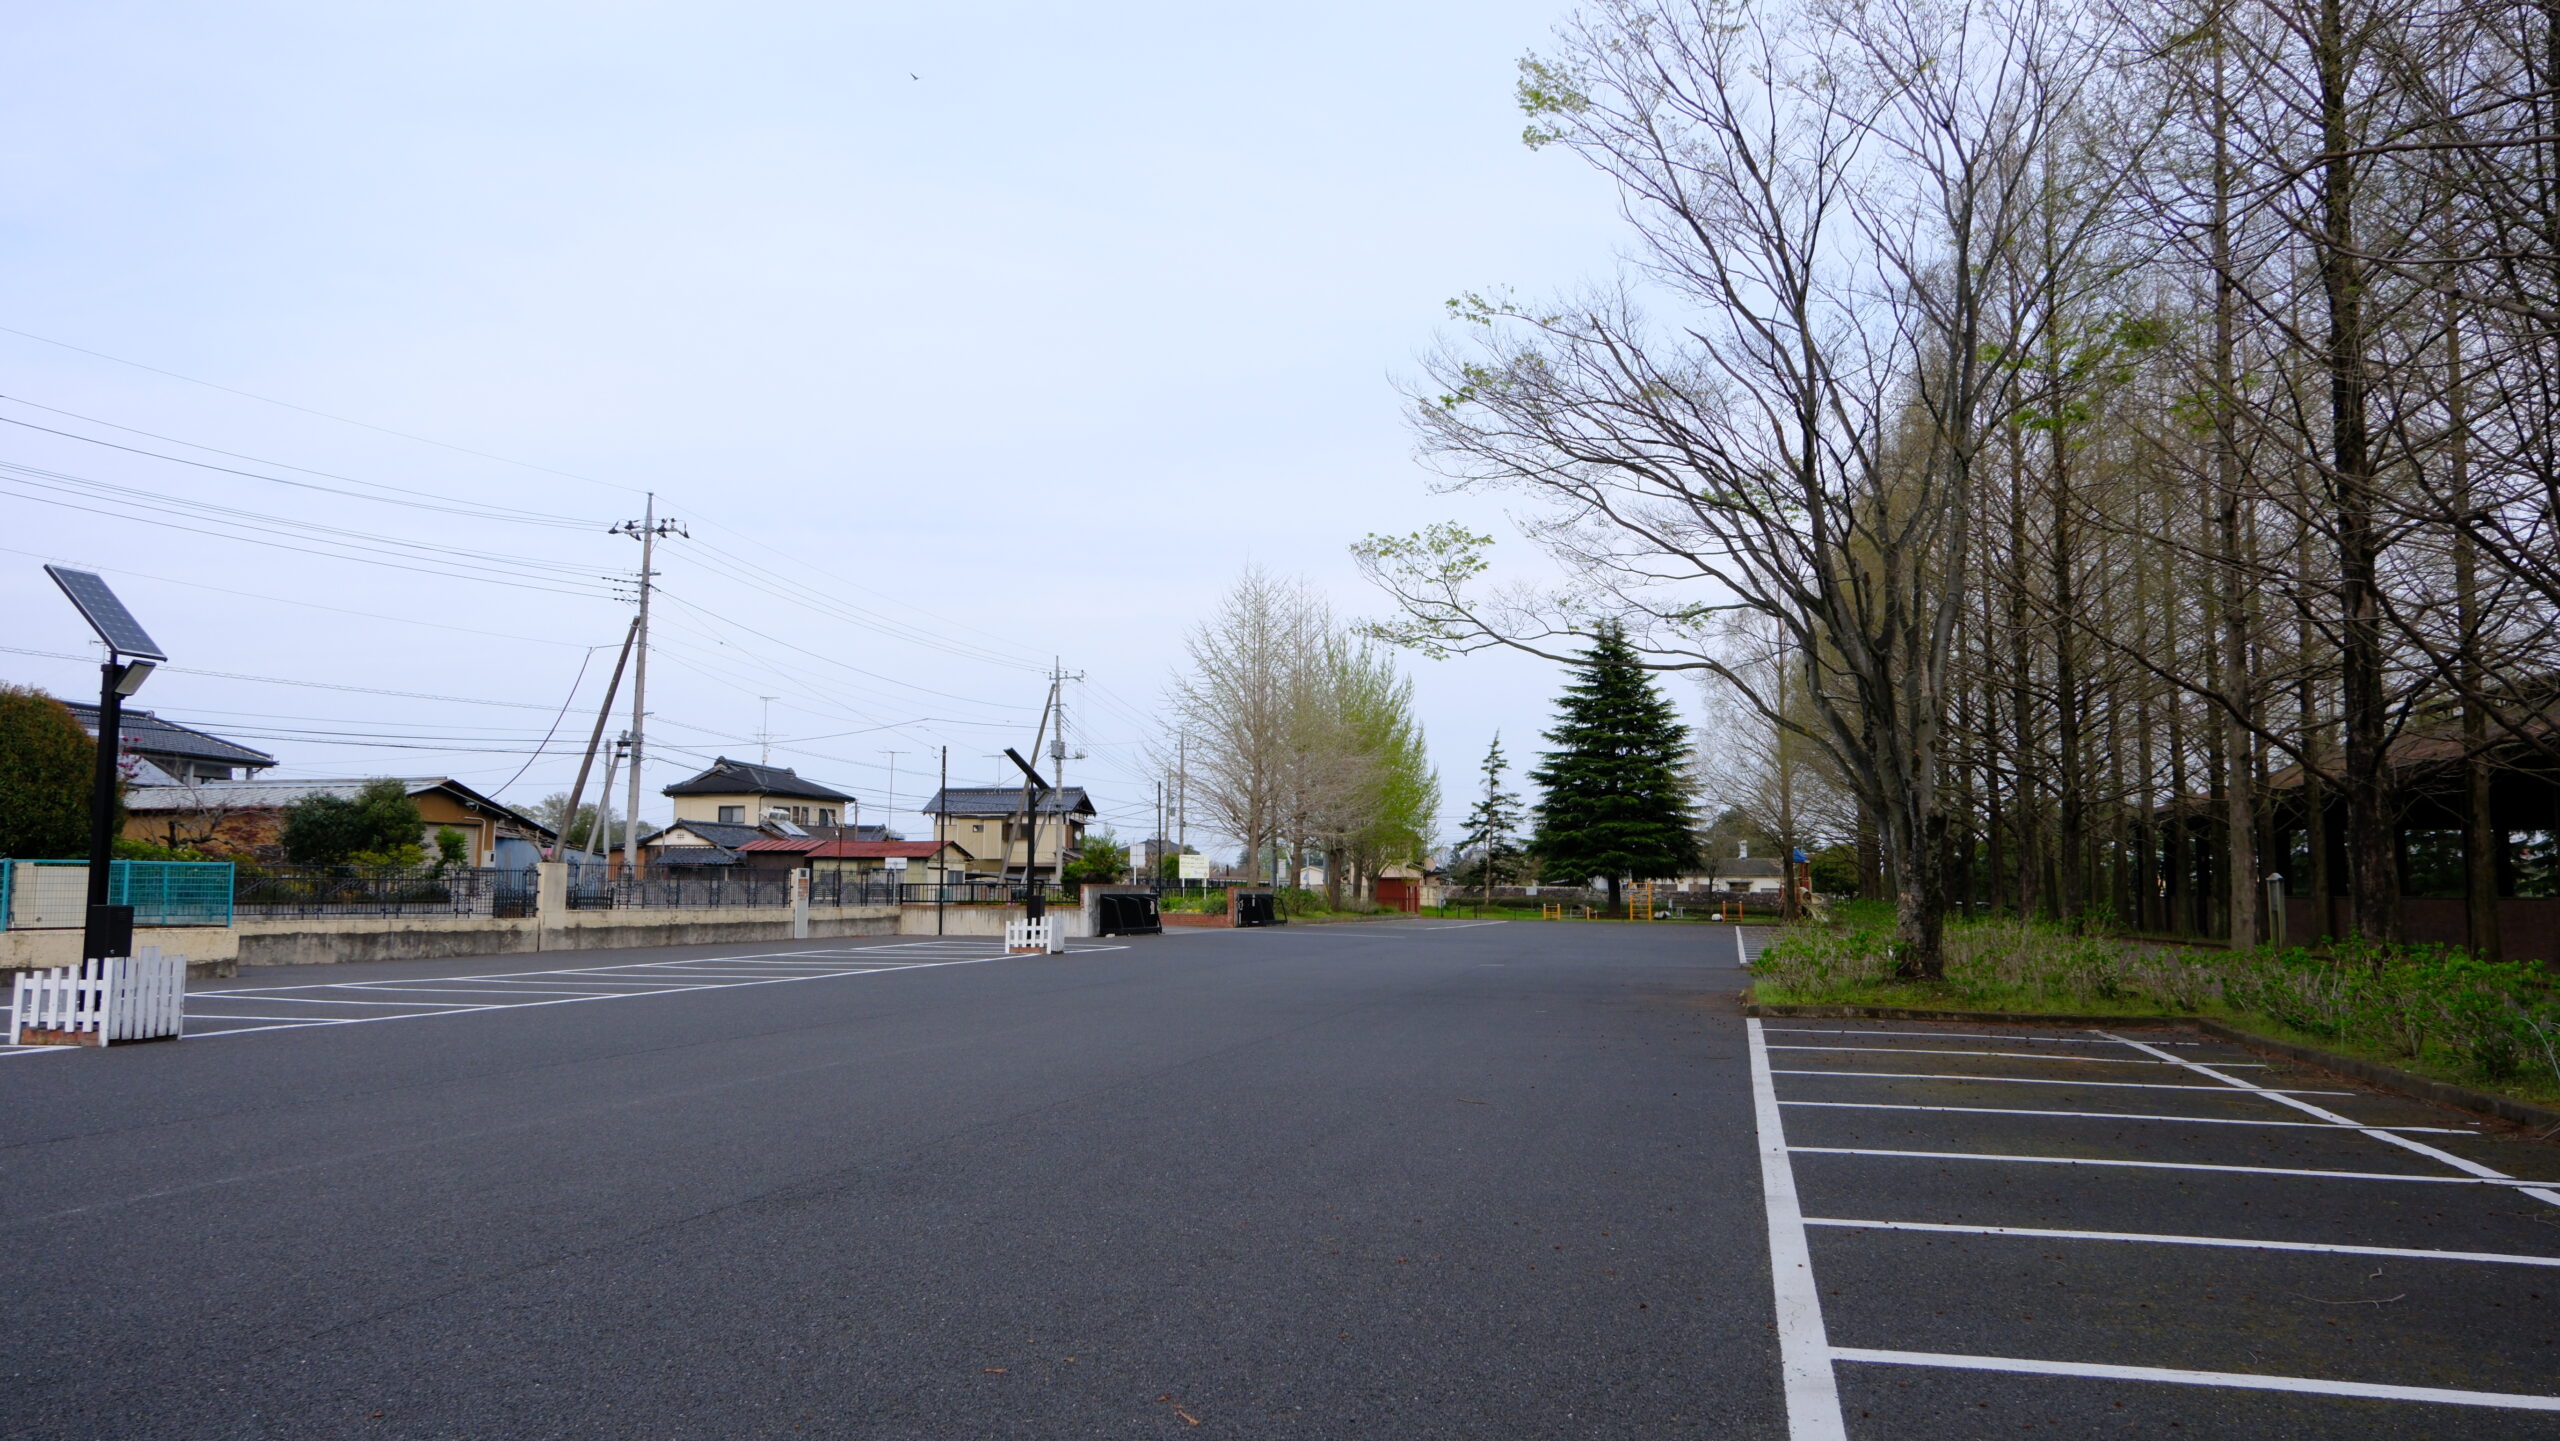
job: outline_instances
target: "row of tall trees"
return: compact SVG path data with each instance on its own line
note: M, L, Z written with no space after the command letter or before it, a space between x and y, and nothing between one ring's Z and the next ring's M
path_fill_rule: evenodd
M1305 585L1250 567L1187 642L1188 670L1176 679L1170 701L1187 737L1182 768L1189 796L1219 831L1239 842L1248 866L1303 865L1310 856L1323 861L1328 904L1338 906L1347 892L1369 894L1382 868L1423 859L1440 793L1414 710L1411 684L1379 649L1356 636Z
M1639 246L1617 283L1551 302L1472 296L1415 398L1420 436L1460 487L1528 494L1563 583L1487 592L1488 539L1459 524L1365 543L1362 561L1402 604L1395 639L1445 650L1501 643L1547 653L1620 622L1649 666L1702 671L1846 795L1898 907L1905 969L1934 975L1948 910L1974 903L2262 935L2262 874L2344 896L2343 929L2397 938L2402 776L2417 741L2467 767L2465 840L2476 934L2497 873L2487 767L2495 754L2556 749L2545 718L2560 665L2554 386L2560 384L2560 8L2516 2L2420 7L2380 0L1966 1L1604 0L1522 70L1532 143L1565 147L1616 180ZM2336 818L2297 865L2277 853L2292 820Z

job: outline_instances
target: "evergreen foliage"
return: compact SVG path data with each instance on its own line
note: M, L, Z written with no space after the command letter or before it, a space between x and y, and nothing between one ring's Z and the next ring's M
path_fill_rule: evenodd
M416 864L422 857L423 817L400 781L386 777L368 782L354 799L321 794L304 796L285 807L280 840L289 861L297 865Z
M1544 788L1533 846L1544 875L1559 882L1604 877L1613 912L1619 904L1621 881L1673 877L1697 863L1697 849L1687 776L1686 729L1639 664L1620 627L1608 624L1598 632L1558 704L1559 723L1544 736L1554 747L1530 776Z
M0 685L0 856L30 859L73 859L87 856L90 840L90 806L96 746L66 706L40 689ZM115 826L120 832L122 819L120 807Z
M1107 831L1085 835L1076 858L1067 863L1060 877L1061 883L1071 888L1090 882L1118 883L1127 876L1129 865L1129 852L1113 833Z
M1507 764L1497 731L1480 770L1483 783L1477 802L1465 819L1461 847L1469 855L1455 877L1461 885L1475 885L1489 903L1491 888L1511 882L1520 872L1522 851L1515 838L1523 821L1518 796L1500 788Z

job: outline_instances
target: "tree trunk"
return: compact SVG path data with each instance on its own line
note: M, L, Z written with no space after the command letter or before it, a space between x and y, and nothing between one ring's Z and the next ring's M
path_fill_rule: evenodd
M2332 493L2339 564L2340 639L2348 861L2355 932L2364 940L2388 943L2400 938L2395 832L2388 758L2383 632L2378 571L2380 547L2378 486L2371 462L2362 265L2356 255L2354 138L2349 127L2350 42L2342 0L2320 0L2314 42L2322 125L2320 275L2327 316L2324 363L2329 382Z

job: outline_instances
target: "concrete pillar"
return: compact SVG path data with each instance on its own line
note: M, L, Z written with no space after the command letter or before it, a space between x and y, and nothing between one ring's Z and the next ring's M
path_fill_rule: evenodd
M568 920L568 868L565 861L550 860L536 862L537 881L536 912L536 950L553 949L552 934L566 927Z
M812 873L807 867L791 871L790 892L792 919L792 938L796 940L810 939L809 899Z

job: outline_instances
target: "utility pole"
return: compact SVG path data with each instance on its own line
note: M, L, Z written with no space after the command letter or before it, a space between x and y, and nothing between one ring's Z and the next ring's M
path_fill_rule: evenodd
M937 882L936 887L936 935L943 935L947 894L947 853L944 833L948 810L948 745L940 746L940 792L937 797L939 810L935 817L936 859Z
M770 703L778 697L769 695L759 696L763 706L761 723L758 738L760 745L760 755L759 764L769 765L771 737L770 722Z
M889 757L889 781L883 820L884 840L888 839L888 823L894 816L896 805L896 789L897 759L905 752L893 750L880 752Z
M598 750L602 744L604 730L639 631L639 622L636 616L628 627L607 692L600 705L593 731L550 851L552 858L563 858L567 852L567 836L574 824L585 793L585 786Z
M630 734L626 732L612 743L607 755L607 762L594 820L587 841L581 848L581 854L593 853L608 871L613 844L611 838L611 817L612 785L618 767L628 748Z
M653 567L654 540L672 534L689 536L689 532L675 519L660 520L655 514L654 491L649 491L643 520L621 522L612 531L638 538L643 548L638 584L638 610L635 635L637 656L630 735L629 798L626 812L625 875L636 875L639 864L638 829L634 823L641 803L641 787L644 758L646 657L648 652L650 601L655 573Z

